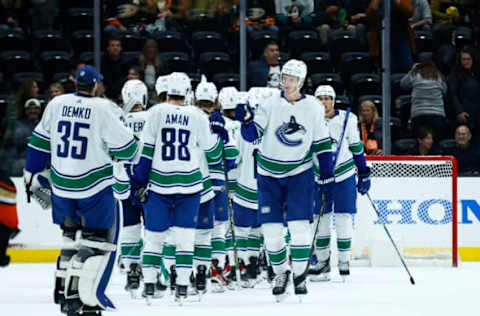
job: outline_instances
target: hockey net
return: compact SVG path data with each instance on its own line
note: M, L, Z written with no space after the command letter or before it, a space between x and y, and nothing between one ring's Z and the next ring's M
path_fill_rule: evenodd
M457 164L455 158L446 156L369 156L367 160L372 172L372 185L369 193L380 214L380 219L365 196L359 196L357 202L358 213L354 218L354 233L352 245L352 262L362 262L371 265L390 265L397 257L381 223L385 222L394 239L407 262L420 265L447 265L457 266L458 262L457 247Z

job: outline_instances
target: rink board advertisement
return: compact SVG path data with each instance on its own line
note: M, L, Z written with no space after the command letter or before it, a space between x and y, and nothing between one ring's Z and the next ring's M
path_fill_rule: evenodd
M429 179L427 184L424 179L407 178L373 178L370 194L380 212L382 219L387 221L389 230L408 255L420 255L447 256L451 246L452 234L452 215L450 202L451 196L451 179ZM13 178L17 191L17 204L21 233L11 243L10 253L14 262L53 262L59 252L59 246L61 242L61 231L58 226L53 224L51 210L44 210L34 201L27 205L23 178ZM460 261L480 261L480 195L478 191L480 184L480 178L458 178L458 244ZM364 197L360 197L357 202L358 214L355 219L354 247L356 252L364 251L373 240L377 239L386 240L386 236L378 219L368 200Z

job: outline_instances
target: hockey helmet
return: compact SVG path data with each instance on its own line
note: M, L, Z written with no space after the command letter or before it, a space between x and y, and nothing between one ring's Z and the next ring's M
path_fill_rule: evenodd
M237 102L237 98L238 90L234 87L225 87L220 90L220 92L218 97L219 99L219 103L222 110L232 110L236 108Z
M328 96L332 98L333 104L334 106L335 102L336 95L335 91L332 86L328 85L322 85L318 86L314 93L315 97L324 96Z
M169 76L167 75L163 76L159 76L156 81L155 85L155 89L158 96L159 95L168 91L168 80Z
M121 93L123 102L123 109L125 113L130 112L132 108L136 105L140 104L144 110L147 104L148 92L146 85L141 81L137 79L129 80L123 85Z
M290 59L290 60L286 62L283 66L281 72L282 76L282 80L283 82L283 77L284 75L288 75L293 76L298 78L298 82L297 86L299 90L300 90L303 85L305 79L307 74L307 67L305 63L303 61L294 59Z
M186 97L188 93L191 89L191 83L190 79L187 74L186 74L182 72L172 72L168 77L168 84L167 95L173 95Z

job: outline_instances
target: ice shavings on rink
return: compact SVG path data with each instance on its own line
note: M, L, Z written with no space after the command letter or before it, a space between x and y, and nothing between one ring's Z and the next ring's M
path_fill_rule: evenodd
M480 275L480 263L462 263L459 268L444 267L430 268L424 267L410 268L417 284L412 287L403 268L385 268L355 267L351 269L351 275L347 283L342 283L334 267L331 283L307 283L309 293L300 304L295 296L291 295L282 303L275 303L268 284L264 281L254 289L244 289L217 294L207 293L199 303L197 296L189 296L182 307L177 305L170 294L161 299L153 301L152 306L147 306L144 299L132 300L124 288L124 275L114 272L108 292L116 305L118 310L112 313L104 311L103 315L130 316L157 315L169 315L210 316L214 315L245 316L263 315L290 316L324 315L333 316L370 316L374 315L405 316L477 315L478 311L478 295ZM0 316L42 316L61 315L58 306L53 303L53 288L54 264L13 264L5 269L0 269Z

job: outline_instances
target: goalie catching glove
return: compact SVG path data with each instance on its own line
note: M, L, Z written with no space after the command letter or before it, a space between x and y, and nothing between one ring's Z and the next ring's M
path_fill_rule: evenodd
M51 183L49 171L50 170L46 169L41 172L33 174L25 169L24 172L24 181L26 189L27 198L27 202L30 203L32 197L38 202L43 209L48 209L51 205Z

